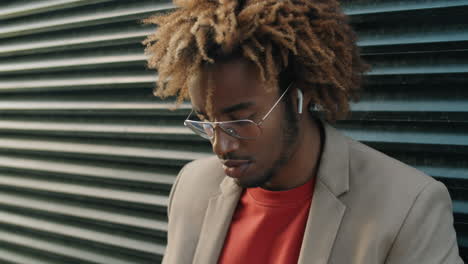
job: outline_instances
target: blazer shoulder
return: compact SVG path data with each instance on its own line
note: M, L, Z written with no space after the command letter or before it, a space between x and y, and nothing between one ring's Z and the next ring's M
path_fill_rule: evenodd
M220 184L224 178L224 173L219 161L215 156L212 157L196 160L186 164L180 171L172 187L169 199L168 208L168 220L167 245L163 263L191 263L200 234L209 200L220 192Z
M206 158L195 160L185 165L181 170L183 175L184 181L196 183L196 187L197 186L204 188L208 188L214 185L218 186L225 177L221 164L215 156L211 156Z
M350 205L357 205L356 201L366 200L365 205L374 212L382 217L386 216L393 219L397 222L401 221L417 198L424 189L435 184L446 186L423 172L359 142L349 139L349 190L344 199ZM445 187L445 192L449 195Z
M423 172L400 161L387 155L364 144L348 138L349 145L350 169L350 180L358 181L361 185L367 182L368 188L372 187L378 189L385 186L386 189L390 190L394 193L410 193L415 194L420 192L427 185L437 181Z
M172 190L179 201L185 199L194 201L197 200L206 200L220 192L219 186L225 176L221 165L215 156L199 159L186 164L179 173L176 180L176 190Z

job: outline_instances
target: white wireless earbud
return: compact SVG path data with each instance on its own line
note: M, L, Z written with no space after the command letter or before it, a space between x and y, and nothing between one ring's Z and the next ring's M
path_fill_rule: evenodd
M297 89L298 103L298 113L301 114L302 114L303 102L303 94L301 90L299 89Z

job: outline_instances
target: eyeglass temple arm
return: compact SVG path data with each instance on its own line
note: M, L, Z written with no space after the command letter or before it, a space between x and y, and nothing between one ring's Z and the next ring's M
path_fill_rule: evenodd
M188 120L190 116L191 116L194 111L192 108L191 111L188 115L185 120Z
M279 98L273 106L266 114L261 120L259 123L260 125L263 122L279 103L284 96L287 92L293 83L292 81L288 86L287 88Z

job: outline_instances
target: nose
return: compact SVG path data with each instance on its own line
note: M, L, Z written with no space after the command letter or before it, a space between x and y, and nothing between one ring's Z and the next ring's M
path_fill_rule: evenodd
M227 134L219 127L215 127L214 130L214 136L211 143L212 143L212 148L214 153L219 157L225 158L227 154L228 154L235 151L239 148L239 140Z

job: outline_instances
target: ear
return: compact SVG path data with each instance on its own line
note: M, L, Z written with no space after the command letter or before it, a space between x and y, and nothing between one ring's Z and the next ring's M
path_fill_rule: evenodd
M297 101L298 109L298 113L301 114L302 114L303 102L303 93L301 89L297 88L297 93L298 103Z

